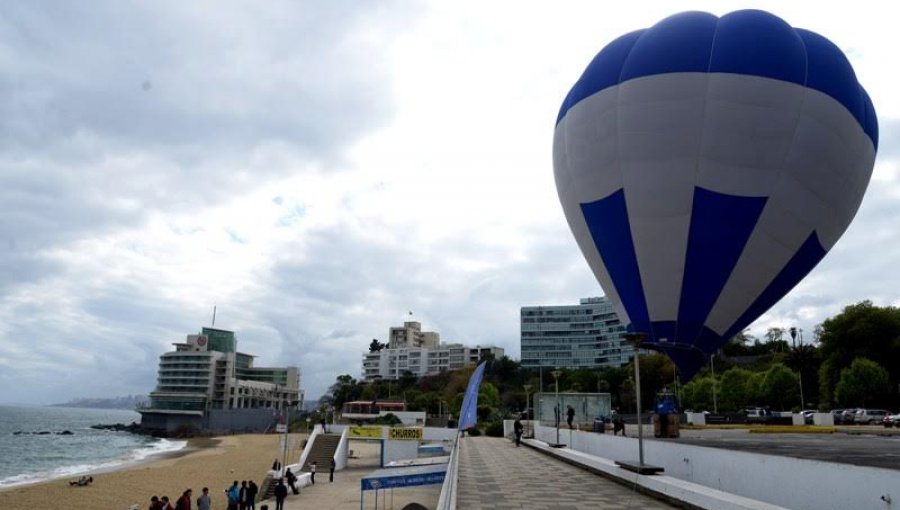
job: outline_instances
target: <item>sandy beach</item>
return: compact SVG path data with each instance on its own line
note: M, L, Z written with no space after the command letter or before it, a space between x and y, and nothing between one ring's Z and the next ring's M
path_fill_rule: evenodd
M150 497L167 495L174 502L186 488L193 488L195 500L202 487L209 487L215 508L224 508L224 490L234 480L253 480L260 484L279 451L280 435L237 435L190 440L186 449L159 457L115 471L95 474L93 484L86 487L71 487L66 479L0 490L0 508L80 510L124 510L137 503L142 510L148 507ZM306 435L292 434L291 438L298 446ZM290 454L294 459L299 458L299 449Z

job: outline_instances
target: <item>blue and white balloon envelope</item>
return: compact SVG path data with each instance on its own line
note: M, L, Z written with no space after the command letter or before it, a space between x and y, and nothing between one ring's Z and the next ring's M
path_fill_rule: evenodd
M665 352L688 380L722 344L751 324L803 279L836 243L857 212L872 173L878 141L878 123L872 104L841 49L819 34L792 27L772 13L747 9L719 17L703 12L688 12L668 17L652 27L622 35L600 51L565 98L556 124L553 155L556 185L568 223L590 267L629 330L646 334L643 346Z

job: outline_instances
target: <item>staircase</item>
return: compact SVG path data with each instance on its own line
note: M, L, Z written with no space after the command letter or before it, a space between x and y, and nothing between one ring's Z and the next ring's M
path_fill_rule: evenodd
M277 484L277 480L270 475L266 475L265 479L260 485L260 492L258 498L259 501L263 501L274 497L274 489Z
M310 464L315 461L317 464L317 473L328 473L332 459L333 459L341 438L341 434L318 434L315 438L309 454L304 465L302 467L302 472L310 472Z

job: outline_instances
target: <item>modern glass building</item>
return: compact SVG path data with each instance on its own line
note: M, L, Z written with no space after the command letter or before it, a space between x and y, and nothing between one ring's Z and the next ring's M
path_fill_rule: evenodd
M524 368L550 367L572 368L619 367L628 364L633 355L634 349L622 336L625 330L614 310L611 302L605 297L582 298L578 305L546 306L523 306L520 311L521 327L521 363Z

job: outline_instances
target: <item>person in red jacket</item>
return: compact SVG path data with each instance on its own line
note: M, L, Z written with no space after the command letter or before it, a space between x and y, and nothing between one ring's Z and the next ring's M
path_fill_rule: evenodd
M180 498L176 501L175 510L191 510L191 498L192 490L188 487L183 493Z

